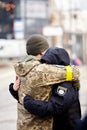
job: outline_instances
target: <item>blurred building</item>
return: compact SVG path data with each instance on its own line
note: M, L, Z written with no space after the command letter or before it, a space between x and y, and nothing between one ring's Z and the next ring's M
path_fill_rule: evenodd
M26 37L32 34L37 33L38 33L42 34L43 32L42 30L45 25L49 24L49 11L50 13L49 9L50 5L49 7L49 0L16 0L12 1L14 0L9 0L9 2L0 1L0 38L11 38L14 36L9 36L13 34L15 36L13 37L17 39L21 39L28 38Z
M6 5L6 8L1 8L3 6L0 6L0 34L0 38L2 38L2 34L6 38L25 39L27 39L28 36L32 34L38 33L42 34L47 37L51 46L58 46L66 48L69 52L72 59L72 54L73 54L80 58L83 63L87 63L87 38L87 10L81 10L80 0L60 0L62 1L56 0L15 0L14 3L10 3L11 5L8 6ZM4 3L4 4L8 4L8 3ZM10 11L9 9L10 6Z
M12 38L13 38L13 27L14 15L13 17L14 13L14 7L15 7L13 2L4 2L0 1L0 38L7 38L5 39L9 38L7 39Z
M77 57L78 57L85 63L87 63L87 50L86 52L87 48L87 23L86 25L87 21L87 11L75 10L71 10L69 11L65 11L62 13L63 17L63 23L62 21L64 32L63 36L64 38L64 46L65 48L69 47L67 48L71 47L73 53L77 55Z
M22 38L22 37L26 38L30 35L35 33L39 33L42 34L43 32L42 33L42 29L45 25L49 24L49 1L47 0L19 0L15 1L16 8L15 9L15 14L14 27L14 31L15 37L17 37L19 33L19 37ZM17 27L17 25L20 25L20 28Z
M50 0L51 2L51 19L50 26L53 27L53 26L57 28L58 30L55 29L55 35L54 32L52 36L52 34L49 35L48 33L48 36L51 36L53 45L56 46L61 46L69 50L71 58L73 58L73 54L77 56L83 63L87 63L87 45L87 14L87 10L81 10L80 6L80 1L78 0L64 0L58 1L54 0ZM50 30L49 28L48 30Z

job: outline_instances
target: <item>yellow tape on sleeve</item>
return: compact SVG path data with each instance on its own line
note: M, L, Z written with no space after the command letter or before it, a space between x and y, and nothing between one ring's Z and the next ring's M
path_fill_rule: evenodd
M72 81L72 70L71 66L67 66L65 67L66 69L66 81Z

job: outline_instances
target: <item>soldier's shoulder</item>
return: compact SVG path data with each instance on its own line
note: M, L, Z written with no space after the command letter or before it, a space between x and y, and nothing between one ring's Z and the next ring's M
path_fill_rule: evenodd
M32 60L31 61L23 62L19 62L14 65L15 70L18 75L22 75L21 76L26 74L26 73L31 71L34 67L39 65L41 63L39 61L35 60L36 61Z

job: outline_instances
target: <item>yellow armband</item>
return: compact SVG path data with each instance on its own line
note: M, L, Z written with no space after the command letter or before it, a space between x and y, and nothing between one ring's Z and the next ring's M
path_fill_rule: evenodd
M72 81L72 77L73 79L72 74L72 69L70 65L65 67L66 69L66 81Z

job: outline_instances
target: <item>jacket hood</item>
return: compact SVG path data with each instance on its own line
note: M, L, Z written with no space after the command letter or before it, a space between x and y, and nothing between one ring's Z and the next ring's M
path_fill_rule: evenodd
M34 56L30 55L28 56L23 60L15 64L14 67L17 75L22 76L24 76L28 73L36 66L40 64L39 59L38 59Z
M69 65L70 63L70 59L68 54L66 50L62 48L54 47L55 48L52 47L51 49L50 47L42 58L41 61L43 63L55 64L60 65Z

